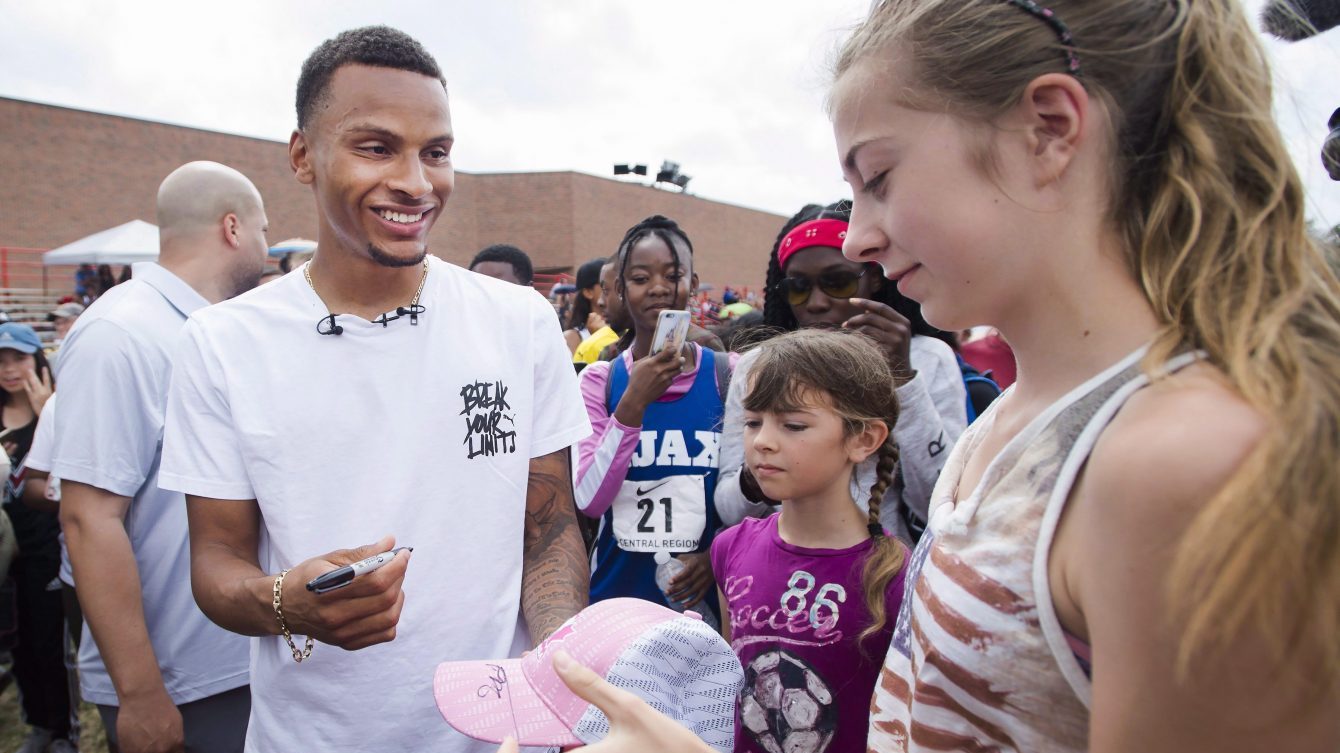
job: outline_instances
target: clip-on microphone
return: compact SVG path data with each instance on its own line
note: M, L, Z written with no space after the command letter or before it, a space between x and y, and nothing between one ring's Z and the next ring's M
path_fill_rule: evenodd
M398 307L396 310L398 317L408 315L410 319L411 326L417 326L418 322L418 316L426 312L426 307L420 304L412 304L407 307Z
M316 327L318 334L336 336L341 335L344 328L336 323L336 315L332 313L325 317L319 320Z

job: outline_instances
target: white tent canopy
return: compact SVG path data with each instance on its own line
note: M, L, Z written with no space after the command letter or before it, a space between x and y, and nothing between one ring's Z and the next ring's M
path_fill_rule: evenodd
M157 226L137 219L116 227L99 232L47 252L43 255L43 264L48 265L97 264L127 264L145 261L155 261L159 254L159 231Z

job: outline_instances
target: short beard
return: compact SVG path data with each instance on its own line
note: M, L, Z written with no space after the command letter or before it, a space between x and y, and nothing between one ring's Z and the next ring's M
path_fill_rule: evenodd
M426 249L413 257L407 259L394 256L372 244L368 244L367 251L369 257L376 263L384 267L395 268L411 267L423 263L428 253Z
M257 287L265 271L264 266L234 270L232 277L232 291L228 298L230 299L249 291Z

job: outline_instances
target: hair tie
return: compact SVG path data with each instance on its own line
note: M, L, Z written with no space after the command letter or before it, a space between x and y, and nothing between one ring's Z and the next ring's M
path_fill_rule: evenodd
M1052 28L1065 50L1067 69L1069 73L1076 76L1080 75L1080 65L1073 38L1067 25L1059 19L1051 9L1042 7L1032 0L1005 0L1010 4L1023 10L1038 18Z
M870 523L867 527L872 538L878 538L886 535L882 525L878 523Z

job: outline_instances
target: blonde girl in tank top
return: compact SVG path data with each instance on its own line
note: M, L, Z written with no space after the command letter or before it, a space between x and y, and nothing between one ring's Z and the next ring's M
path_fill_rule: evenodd
M1045 7L1027 0L885 0L842 49L831 99L838 149L855 198L845 254L878 263L935 326L952 330L986 321L1000 329L1017 354L1019 381L959 442L936 487L928 533L910 563L909 590L873 705L870 746L879 751L1335 751L1340 744L1340 629L1340 285L1305 230L1303 193L1270 114L1270 77L1255 33L1235 0L1056 0Z
M1021 0L882 0L839 55L830 103L840 161L856 196L844 253L855 261L876 261L937 328L996 325L1018 356L1018 381L959 441L936 487L928 532L909 563L908 593L872 705L869 745L873 751L1334 752L1340 746L1340 283L1305 228L1303 189L1271 115L1271 81L1260 42L1237 0ZM612 710L613 733L592 751L689 750L659 719L580 668L559 669L583 695Z

